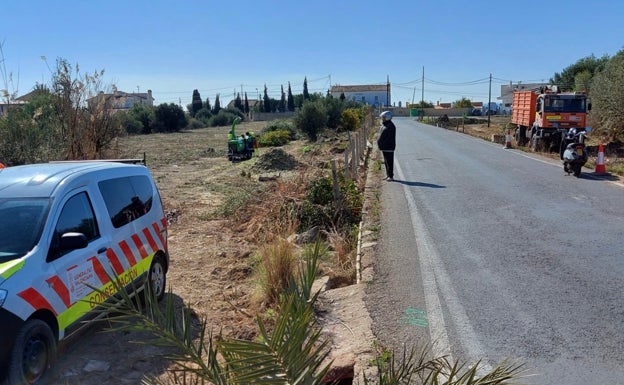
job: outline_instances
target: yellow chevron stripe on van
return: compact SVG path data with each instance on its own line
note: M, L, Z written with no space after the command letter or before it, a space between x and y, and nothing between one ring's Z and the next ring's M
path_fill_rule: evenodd
M94 291L89 294L82 300L78 301L72 305L65 311L59 314L57 318L60 331L77 321L87 313L94 310L97 305L116 293L116 289L113 282L109 282L99 288L99 291ZM155 252L141 260L135 265L116 277L122 286L124 287L132 283L133 280L137 278L142 274L149 273L149 268L155 254Z
M0 263L0 278L7 279L16 272L20 270L23 267L24 263L24 259L18 259L2 263Z

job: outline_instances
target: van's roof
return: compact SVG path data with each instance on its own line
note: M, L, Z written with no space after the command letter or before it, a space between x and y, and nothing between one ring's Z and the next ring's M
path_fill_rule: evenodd
M69 182L70 179L74 179L96 170L139 168L144 169L146 167L136 165L106 161L95 161L75 162L70 162L44 163L9 167L0 169L0 198L27 197L52 197L56 188L63 182Z

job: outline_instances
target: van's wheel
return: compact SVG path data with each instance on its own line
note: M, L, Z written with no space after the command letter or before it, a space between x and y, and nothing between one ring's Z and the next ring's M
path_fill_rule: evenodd
M149 270L148 283L150 286L151 295L152 295L159 301L163 300L166 290L166 268L163 257L159 255L156 255L153 260Z
M10 355L10 359L8 371L8 384L34 384L43 378L47 371L52 365L56 356L56 339L49 325L44 321L37 319L31 319L26 322L20 330L16 338L14 347Z

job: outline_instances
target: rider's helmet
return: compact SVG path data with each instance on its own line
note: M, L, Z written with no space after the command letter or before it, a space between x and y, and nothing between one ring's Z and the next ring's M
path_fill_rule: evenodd
M576 128L573 128L569 129L566 136L571 139L571 138L575 138L573 137L575 136L577 132Z
M390 111L383 111L379 116L382 120L383 121L387 121L392 119L392 112Z

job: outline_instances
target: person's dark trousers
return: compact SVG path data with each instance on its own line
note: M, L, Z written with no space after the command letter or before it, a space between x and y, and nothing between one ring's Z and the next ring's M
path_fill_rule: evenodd
M392 151L382 151L384 159L385 168L387 177L393 179L394 177L393 169L394 157L394 152Z

